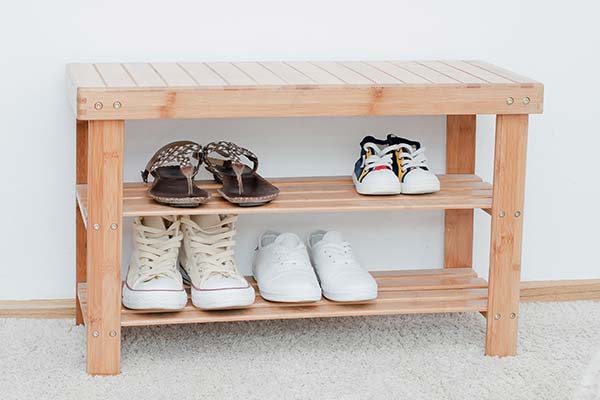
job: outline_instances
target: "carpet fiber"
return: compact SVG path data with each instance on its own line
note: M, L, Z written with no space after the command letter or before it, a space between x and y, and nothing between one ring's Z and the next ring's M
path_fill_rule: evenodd
M574 302L570 303L528 303L522 305L518 357L500 358L484 357L485 319L478 314L454 314L277 321L135 328L125 328L123 334L122 375L115 377L90 377L85 374L84 328L74 326L71 320L0 319L0 395L1 399L262 399L578 399L600 400L600 302Z

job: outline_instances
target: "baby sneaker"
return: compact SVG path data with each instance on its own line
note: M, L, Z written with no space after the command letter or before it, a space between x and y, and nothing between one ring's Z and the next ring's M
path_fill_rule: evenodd
M395 148L390 147L388 141L377 139L371 136L367 136L360 142L361 152L360 158L356 161L354 171L352 176L355 187L359 194L368 195L389 195L401 193L401 183L393 169Z
M185 281L190 284L192 303L196 308L213 310L245 307L252 304L255 298L254 290L239 272L236 266L234 255L234 242L233 238L236 232L234 226L238 216L202 215L180 217L183 233L183 244L180 256L180 262Z
M395 149L394 154L394 170L401 182L403 194L423 194L436 192L440 190L440 183L436 175L430 171L424 154L425 148L418 142L399 137L389 133L386 141Z
M350 244L342 239L341 233L334 231L318 230L309 234L308 244L313 264L318 276L324 296L329 300L341 302L374 300L377 296L378 292L377 283L369 273L359 265L354 256Z
M181 275L177 266L177 259L182 238L179 221L174 217L149 216L151 217L136 217L133 222L133 250L126 280L123 286L122 299L123 305L128 308L142 310L151 309L178 310L184 308L187 302L187 295L184 289Z
M257 281L261 296L266 300L278 302L314 302L321 299L321 289L312 266L305 246L297 235L290 233L281 233L269 231L260 235L253 273Z

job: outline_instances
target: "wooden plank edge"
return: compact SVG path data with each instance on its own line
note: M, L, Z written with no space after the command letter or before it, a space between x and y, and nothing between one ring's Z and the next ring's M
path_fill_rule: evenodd
M6 300L0 301L0 318L34 318L43 319L66 318L75 318L75 299L41 299L39 300Z

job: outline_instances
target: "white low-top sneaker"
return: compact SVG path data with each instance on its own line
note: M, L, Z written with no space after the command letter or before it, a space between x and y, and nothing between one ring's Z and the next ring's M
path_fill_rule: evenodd
M184 236L180 260L184 275L184 279L191 285L191 295L193 305L201 309L224 309L245 307L252 304L255 299L254 289L238 271L234 256L234 242L233 238L236 232L234 226L238 216L202 215L180 217Z
M401 190L402 194L418 194L433 193L440 190L440 182L436 175L432 173L429 169L425 155L425 148L417 141L413 141L390 134L387 138L388 142L391 144L390 148L396 148L395 152L394 169L397 173L402 185Z
M261 296L266 300L278 302L314 302L321 299L321 290L305 246L297 235L290 233L281 233L269 231L260 235L255 263L253 269L253 274L257 281Z
M340 233L336 231L329 231L319 230L309 234L308 243L313 265L317 273L323 292L323 296L330 300L341 302L374 300L377 296L378 291L377 284L371 275L359 265L354 256L350 244L344 241Z
M177 259L182 238L179 221L174 217L150 216L152 217L136 217L133 222L133 250L126 280L123 286L122 301L124 306L131 309L154 309L177 310L184 308L187 302L187 295L183 287L182 278L177 266Z

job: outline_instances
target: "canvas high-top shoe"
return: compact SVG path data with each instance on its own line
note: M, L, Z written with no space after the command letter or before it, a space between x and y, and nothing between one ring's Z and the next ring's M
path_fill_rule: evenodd
M243 307L252 304L255 298L254 289L238 271L234 256L234 241L236 216L205 215L181 216L181 221L183 233L183 244L180 259L185 281L191 284L192 304L202 309L222 309Z
M425 155L425 148L418 142L396 136L392 134L389 134L386 141L394 151L393 164L392 168L397 176L401 183L401 193L406 194L423 194L436 192L440 190L440 183L436 175L432 173L429 169Z
M396 148L391 147L387 140L376 139L372 136L367 136L360 142L361 152L360 158L356 161L354 171L352 176L355 187L358 193L365 195L388 195L401 193L401 183L393 168L395 152Z
M133 222L133 250L126 280L123 286L122 301L125 307L133 309L154 309L177 310L184 308L187 302L187 295L184 289L181 275L177 266L177 260L182 237L179 221L174 217L150 216L152 217L136 217Z

